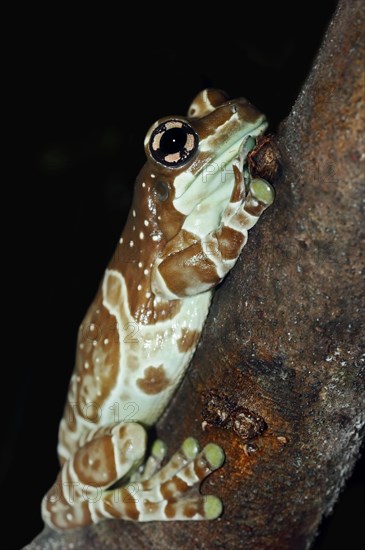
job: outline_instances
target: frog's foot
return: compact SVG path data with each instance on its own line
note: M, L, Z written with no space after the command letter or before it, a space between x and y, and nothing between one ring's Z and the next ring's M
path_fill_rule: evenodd
M243 141L241 145L239 154L237 158L233 160L232 165L234 176L234 183L230 199L222 215L222 228L229 227L244 233L246 240L248 230L253 227L265 209L272 204L274 197L274 190L270 183L260 178L252 179L247 164L247 155L255 146L256 142L253 136L247 136Z
M188 520L209 520L217 518L222 512L222 504L219 498L211 495L205 496L189 494L192 489L199 488L200 483L211 473L222 465L224 461L224 452L219 446L212 443L205 446L203 450L199 452L198 442L192 438L188 438L183 443L181 447L172 457L166 465L147 479L132 483L125 487L104 492L100 500L94 504L93 515L139 521Z
M151 454L147 459L144 465L141 465L139 469L131 475L130 480L134 482L135 481L140 481L149 479L159 470L167 452L167 447L165 443L161 440L157 438L152 445Z
M274 190L270 183L263 179L257 178L249 181L248 189L246 197L240 203L236 203L235 207L231 203L231 209L228 216L222 220L223 222L222 226L229 228L241 233L243 240L243 245L247 239L247 232L255 225L262 214L273 202L275 194Z
M94 504L101 500L103 493L136 468L141 462L145 454L147 436L144 428L137 423L125 423L121 422L90 431L83 443L70 458L65 461L55 483L42 501L42 516L45 523L57 530L70 529L94 522L95 523L110 515L99 513Z

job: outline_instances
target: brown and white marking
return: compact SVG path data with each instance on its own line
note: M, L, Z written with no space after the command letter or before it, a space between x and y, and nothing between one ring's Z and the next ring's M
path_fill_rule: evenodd
M196 441L189 437L165 466L160 468L166 451L160 441L154 446L151 456L144 462L146 450L146 428L156 422L166 407L186 371L199 339L209 308L213 289L232 268L247 240L247 233L273 199L272 187L263 180L251 180L246 160L249 151L266 128L265 117L244 99L229 100L222 91L205 89L193 101L187 117L170 117L159 120L150 128L145 141L147 160L136 181L133 203L116 251L107 268L97 294L79 330L75 370L72 376L64 416L60 425L58 451L61 467L57 480L42 502L43 520L54 529L67 529L108 518L142 521L163 520L213 519L221 513L222 505L217 497L188 496L190 489L221 465L224 459L223 451L217 445L209 444L200 452Z

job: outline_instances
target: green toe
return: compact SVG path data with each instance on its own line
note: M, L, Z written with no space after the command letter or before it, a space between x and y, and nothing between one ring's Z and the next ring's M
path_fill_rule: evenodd
M182 449L184 453L188 459L194 459L197 455L198 454L200 449L198 441L194 438L190 437L186 439L185 440L182 445Z
M212 495L208 495L205 499L204 506L204 513L205 519L210 520L216 519L217 518L221 515L223 510L223 506L221 501L219 498Z
M259 201L264 204L268 206L274 201L274 197L275 195L274 190L270 183L263 179L253 179L250 183L250 189L253 196Z
M162 460L166 455L167 451L167 447L164 441L157 439L153 444L152 446L151 453L154 458L158 460Z
M205 446L204 451L205 456L209 464L211 469L214 470L220 467L223 463L225 459L225 455L223 449L219 446L213 443L210 443Z

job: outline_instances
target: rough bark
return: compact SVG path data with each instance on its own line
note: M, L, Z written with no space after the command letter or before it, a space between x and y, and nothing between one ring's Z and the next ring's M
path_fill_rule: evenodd
M339 5L309 77L288 119L281 125L277 138L282 161L282 176L276 183L277 200L250 234L250 239L235 268L216 292L202 339L186 379L157 428L159 436L166 440L172 452L187 435L195 435L202 444L212 440L222 445L227 455L226 464L205 482L202 492L219 495L225 506L223 517L215 522L133 524L124 522L108 522L61 536L46 530L26 548L122 548L270 549L304 549L311 545L323 516L330 512L358 457L364 423L364 386L363 321L364 301L361 247L363 232L364 166L361 162L361 134L364 124L363 56L361 30L363 22L361 1L343 2ZM250 431L251 439L219 426L207 426L202 432L202 420L208 409L218 410L223 403L242 408L244 421L250 422L248 411L263 418L267 428Z

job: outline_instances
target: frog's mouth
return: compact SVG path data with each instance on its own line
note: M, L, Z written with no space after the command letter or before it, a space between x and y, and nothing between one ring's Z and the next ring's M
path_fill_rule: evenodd
M233 168L233 161L238 159L238 164L243 173L248 172L247 159L248 152L255 146L255 138L263 133L268 125L263 115L249 128L245 125L244 131L236 132L227 142L221 153L205 163L194 173L188 170L178 176L174 182L176 190L182 191L174 201L175 208L186 216L183 226L184 229L202 237L206 236L209 232L219 227L223 211L231 196L235 180Z

